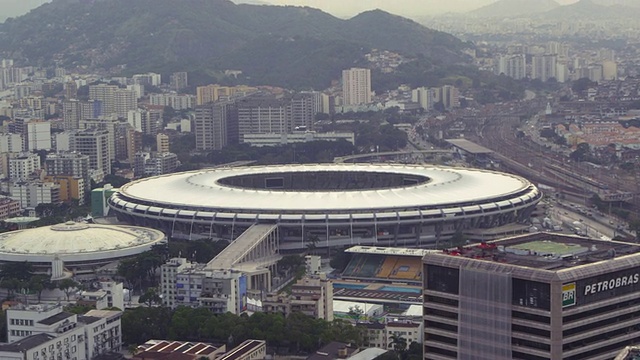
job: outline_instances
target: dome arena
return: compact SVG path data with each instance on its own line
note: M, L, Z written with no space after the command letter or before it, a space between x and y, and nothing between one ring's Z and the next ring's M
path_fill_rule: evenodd
M85 275L92 274L97 268L117 260L134 256L143 252L150 250L153 245L165 242L165 236L161 231L131 226L103 225L69 222L61 224L14 231L0 234L0 263L15 262L31 262L37 272L49 274L55 279L63 276L62 272L69 272L75 275Z
M281 250L298 250L307 248L311 240L317 248L361 244L388 246L431 246L458 233L470 234L525 221L543 195L534 185L525 179L514 175L477 169L397 164L311 164L217 168L145 178L126 184L109 199L109 206L118 219L131 224L159 229L174 237L234 239L253 224L277 224Z

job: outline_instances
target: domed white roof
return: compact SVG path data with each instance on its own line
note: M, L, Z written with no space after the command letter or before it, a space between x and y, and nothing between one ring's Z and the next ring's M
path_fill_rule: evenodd
M51 261L56 256L65 261L100 261L108 259L134 255L149 250L152 245L162 242L165 238L163 233L159 231L140 227L113 225L84 224L72 222L30 229L19 230L0 234L0 261L27 261L34 262Z

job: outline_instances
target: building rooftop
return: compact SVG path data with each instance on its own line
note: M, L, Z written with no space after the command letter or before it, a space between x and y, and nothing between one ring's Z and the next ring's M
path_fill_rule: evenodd
M139 347L142 351L136 354L133 358L140 359L187 360L194 359L198 357L207 356L212 353L218 351L219 348L211 344L198 342L171 341L165 340L150 340Z
M245 355L254 351L260 347L266 345L266 342L262 340L254 340L246 340L242 343L220 357L216 360L233 360L244 357Z
M493 153L493 151L487 148L475 143L465 139L447 139L446 141L452 145L466 152L473 154L486 154Z
M358 352L358 348L342 342L332 341L317 351L313 354L307 357L306 360L332 360L340 358L347 358L353 355Z
M53 335L43 333L32 335L9 344L0 344L0 352L24 352L38 346L51 340L55 338Z
M345 252L353 253L374 254L388 255L403 256L413 256L422 258L425 255L429 253L437 252L436 250L416 249L402 248L384 247L362 246L354 246L345 250Z
M576 236L561 235L548 233L529 234L495 241L445 250L435 255L467 258L542 270L557 271L608 260L627 255L640 253L640 246L634 244L612 241L607 241L584 238Z
M41 324L48 325L52 325L58 322L74 316L75 314L67 312L61 312L44 319L38 322Z

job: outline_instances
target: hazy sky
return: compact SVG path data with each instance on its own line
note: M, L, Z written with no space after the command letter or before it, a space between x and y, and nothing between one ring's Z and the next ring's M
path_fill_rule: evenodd
M491 3L498 0L260 0L264 2L276 5L294 5L315 7L338 16L351 16L364 11L378 8L399 15L410 17L448 12L455 12L468 11ZM8 17L12 17L24 14L31 9L51 0L0 0L0 22ZM556 0L562 4L572 3L578 0ZM243 2L251 2L251 0L239 0Z
M262 0L277 5L303 5L319 8L338 16L350 16L366 10L374 9L378 8L396 14L409 17L448 12L462 12L472 10L491 3L498 0ZM562 4L572 3L578 0L555 0Z

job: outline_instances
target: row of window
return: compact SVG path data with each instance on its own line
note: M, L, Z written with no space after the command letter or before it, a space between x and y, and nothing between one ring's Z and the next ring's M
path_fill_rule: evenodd
M34 320L20 319L10 319L10 323L11 325L24 326L34 326Z

